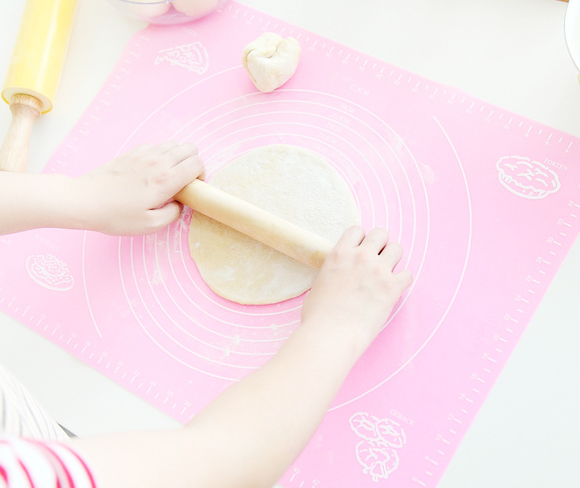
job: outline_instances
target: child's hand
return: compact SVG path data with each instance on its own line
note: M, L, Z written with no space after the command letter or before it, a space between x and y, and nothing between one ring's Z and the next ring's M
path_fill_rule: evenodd
M129 486L272 487L304 448L327 412L332 401L355 362L383 326L394 304L411 281L410 272L392 273L403 252L397 244L387 244L388 236L385 230L375 229L365 238L363 230L355 227L347 231L323 264L318 278L303 308L303 324L287 339L278 352L269 362L230 387L192 419L184 429L176 431L121 434L96 438L84 437L73 439L75 447L91 467L102 486Z
M412 274L406 270L397 273L393 271L403 254L400 244L388 242L389 237L386 230L378 228L372 230L366 237L362 228L354 226L345 232L325 261L314 285L304 304L302 312L302 323L328 327L331 334L345 331L349 334L353 334L362 349L357 352L362 353L381 330L388 318L395 304L403 292L412 283Z
M173 200L173 196L194 179L204 175L204 167L193 144L178 144L174 142L166 142L154 147L147 145L139 146L84 175L77 178L79 213L86 220L85 228L113 235L132 235L154 233L179 218L182 206Z

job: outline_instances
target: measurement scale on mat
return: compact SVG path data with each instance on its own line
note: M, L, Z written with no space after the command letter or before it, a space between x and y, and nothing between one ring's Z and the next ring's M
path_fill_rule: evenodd
M435 436L436 441L424 456L424 475L413 477L413 481L420 486L435 486L431 480L437 467L441 464L446 465L450 459L448 451L450 447L456 446L470 423L473 411L478 409L501 370L502 364L514 348L520 335L536 310L535 299L545 281L550 282L554 272L552 261L559 258L565 241L573 240L577 234L579 204L571 200L567 204L568 209L563 209L562 217L555 220L553 228L554 233L547 235L542 252L530 269L530 273L521 279L521 292L514 295L511 306L507 308L502 318L498 317L497 324L487 338L481 350L480 364L478 368L466 373L470 380L457 396L456 408L450 411L440 431Z

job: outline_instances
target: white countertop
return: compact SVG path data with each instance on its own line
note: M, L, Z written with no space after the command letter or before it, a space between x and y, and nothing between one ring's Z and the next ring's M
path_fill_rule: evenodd
M241 0L244 3L387 62L442 83L452 85L486 101L580 138L580 90L576 69L565 46L564 25L567 4L556 0L316 0ZM580 366L580 242L575 244L439 484L443 488L512 487L580 487L580 384L577 380ZM14 372L62 424L79 435L121 430L173 426L177 423L9 317L0 313L0 361ZM146 25L122 15L105 0L80 0L73 35L54 110L37 121L33 130L29 169L38 173L100 88L132 34ZM4 80L19 24L24 2L0 0L0 79ZM0 112L0 134L5 134L11 118L7 105Z

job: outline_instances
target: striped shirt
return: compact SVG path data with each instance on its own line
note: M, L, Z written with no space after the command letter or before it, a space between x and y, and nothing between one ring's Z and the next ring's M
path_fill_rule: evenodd
M68 437L66 433L30 393L8 370L0 365L0 488L92 488L96 486L93 478L84 462L70 447L63 443Z
M85 462L67 445L54 441L43 441L8 436L0 438L0 488L95 488L96 484Z
M42 440L47 439L64 441L69 438L65 432L21 382L17 379L4 367L0 364L0 435L12 435Z

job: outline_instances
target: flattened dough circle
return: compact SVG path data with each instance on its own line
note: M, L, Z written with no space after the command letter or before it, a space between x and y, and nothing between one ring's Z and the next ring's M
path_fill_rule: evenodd
M360 222L358 208L350 190L340 175L321 157L304 149L294 146L278 144L259 147L244 154L218 171L208 182L218 188L334 242L338 239L347 228ZM229 300L243 304L262 304L275 303L298 296L310 288L316 276L316 270L195 211L190 225L189 240L190 251L203 279L215 293Z

